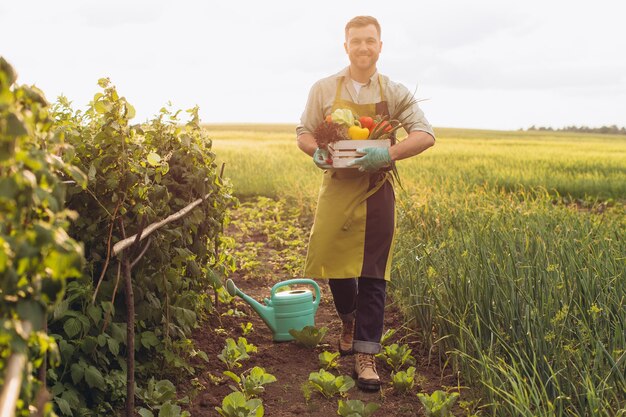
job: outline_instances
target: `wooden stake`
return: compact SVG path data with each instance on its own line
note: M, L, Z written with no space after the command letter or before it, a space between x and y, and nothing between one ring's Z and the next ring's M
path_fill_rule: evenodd
M5 379L5 383L0 396L0 417L15 417L15 412L16 404L19 397L24 370L27 360L27 356L26 352L15 352L9 357L6 368ZM32 329L32 324L26 321L22 323L22 329L24 334L28 336Z

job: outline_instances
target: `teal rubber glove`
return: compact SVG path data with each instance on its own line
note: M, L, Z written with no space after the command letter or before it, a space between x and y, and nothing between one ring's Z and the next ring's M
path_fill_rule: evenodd
M388 148L370 147L369 148L357 149L357 152L365 155L352 161L348 162L347 166L358 166L359 171L373 172L391 164L391 160Z
M327 149L317 148L313 156L313 160L317 167L321 169L328 169L332 168L332 159Z

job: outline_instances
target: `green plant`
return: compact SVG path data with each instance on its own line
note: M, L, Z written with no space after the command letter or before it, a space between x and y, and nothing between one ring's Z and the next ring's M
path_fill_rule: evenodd
M338 404L338 408L337 412L340 416L345 417L367 417L371 415L380 408L380 405L376 403L369 403L366 405L360 400L346 400L345 402L339 399Z
M334 369L338 367L337 359L339 358L340 354L339 352L333 352L323 351L318 355L320 363L320 366L326 370Z
M64 152L73 152L73 148L55 133L50 107L42 91L35 87L16 84L17 75L14 69L4 58L0 56L0 386L5 387L8 365L19 365L21 355L25 355L25 366L16 369L16 375L24 375L15 412L19 417L33 413L49 414L51 406L47 401L40 410L35 399L41 387L36 370L47 362L53 369L61 360L57 343L45 330L47 317L63 298L67 282L80 276L84 263L83 247L67 234L71 223L77 221L77 213L66 208L67 186L63 181L73 181L80 190L87 186L87 177L77 166L58 157ZM67 411L70 407L67 400L59 399Z
M387 345L392 336L396 333L396 329L392 328L390 328L385 331L381 339L381 345Z
M238 348L243 352L250 353L252 353L257 352L257 348L254 344L248 343L247 339L244 337L239 337L237 343Z
M304 250L309 228L302 224L302 216L299 204L291 205L281 199L272 199L258 195L253 201L245 201L237 208L235 236L261 235L266 238L268 242L245 242L234 254L237 260L238 269L245 272L251 278L265 274L271 269L284 271L284 274L294 277L301 276L304 258ZM264 251L269 260L266 264L259 262L259 251ZM287 290L287 287L281 287L280 291Z
M251 322L247 322L246 324L241 323L240 328L241 326L242 333L244 337L248 335L249 333L253 331L253 325Z
M197 356L208 362L206 354L193 347L190 336L200 319L211 312L213 299L220 300L220 278L232 271L233 259L223 249L222 229L228 220L226 207L237 203L219 174L209 138L200 126L197 107L188 111L188 123L179 121L179 113L163 108L156 118L141 124L131 123L135 110L105 77L97 82L101 88L85 111L74 111L66 97L60 97L49 113L54 117L54 135L66 145L56 155L86 173L86 187L79 181L73 185L67 175L67 207L80 215L68 233L83 242L87 262L81 277L67 286L66 297L49 318L48 330L58 341L63 367L48 373L48 384L59 412L65 415L106 414L121 406L134 384L128 386L124 375L135 375L138 387L144 386L149 378L165 379L181 372L193 377L196 370L190 359ZM183 217L152 233L139 243L140 248L124 251L121 258L113 255L115 244L147 227L176 213L193 202L201 203ZM134 299L133 332L128 329L131 293ZM126 361L128 349L134 349L134 369L127 369ZM130 274L122 265L132 263ZM210 298L210 289L217 295Z
M308 381L309 387L318 392L328 399L336 395L344 396L347 391L353 387L354 387L355 383L353 379L347 376L336 376L333 374L322 369L317 372L310 373Z
M223 382L223 378L222 377L214 375L210 372L207 372L206 375L208 379L208 380L211 384L216 386Z
M239 376L230 371L225 371L224 374L233 380L237 385L237 387L230 385L231 389L242 392L246 397L248 399L260 396L264 392L266 384L276 382L276 377L273 375L266 372L263 368L255 366L255 367L248 371L243 373Z
M382 359L391 367L394 372L398 372L404 365L415 365L415 359L411 354L412 350L406 344L400 345L394 342L394 344L383 346L382 350L383 351L376 356Z
M464 413L465 417L478 417L482 415L481 411L479 410L480 406L480 399L475 399L473 400L459 401L459 407ZM618 415L620 414L616 414L616 416Z
M228 316L240 318L246 316L246 313L236 308L230 308L225 312L220 315L224 316Z
M288 331L294 338L298 344L302 345L310 349L314 349L323 339L328 330L327 327L316 328L315 326L306 326L301 330L292 329Z
M416 367L411 366L405 371L391 372L391 383L395 391L401 394L410 391L414 387L415 383L415 379Z
M430 394L418 393L417 395L424 408L424 410L426 417L452 417L452 408L460 395L456 392L450 393L441 390L437 390Z
M187 397L180 400L176 401L176 389L171 381L167 380L155 381L155 378L150 378L145 389L137 388L137 396L144 404L147 408L141 406L137 412L141 417L154 417L155 413L161 417L165 416L172 417L187 417L191 415L188 411L183 411L178 404L189 402Z
M253 345L248 343L246 339L240 336L237 343L231 338L226 339L226 344L221 353L217 357L227 366L228 370L232 370L233 368L242 366L240 362L249 358L249 352L256 352L257 348Z
M222 407L214 407L222 417L261 417L265 414L261 399L252 399L248 400L243 393L236 391L226 396L222 401Z

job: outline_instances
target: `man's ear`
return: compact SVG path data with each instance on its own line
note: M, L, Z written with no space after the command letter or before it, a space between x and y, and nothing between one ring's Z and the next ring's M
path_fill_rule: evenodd
M344 49L347 54L348 52L347 42L344 42Z
M382 52L383 43L384 42L380 41L380 45L379 52Z

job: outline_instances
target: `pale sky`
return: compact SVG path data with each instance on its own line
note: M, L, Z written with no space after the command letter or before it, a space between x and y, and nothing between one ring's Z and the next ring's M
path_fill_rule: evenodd
M560 127L568 125L626 125L626 2L622 0L536 0L514 1L498 0L346 1L272 1L56 0L0 0L0 53L17 69L20 83L38 85L52 102L61 93L82 109L99 89L97 79L108 76L137 110L136 122L146 121L170 101L173 109L186 109L198 104L203 122L298 123L311 85L318 79L336 73L349 63L343 47L345 22L357 15L373 15L381 22L383 47L377 66L380 72L414 90L429 121L436 127L503 129L527 128L532 125Z

